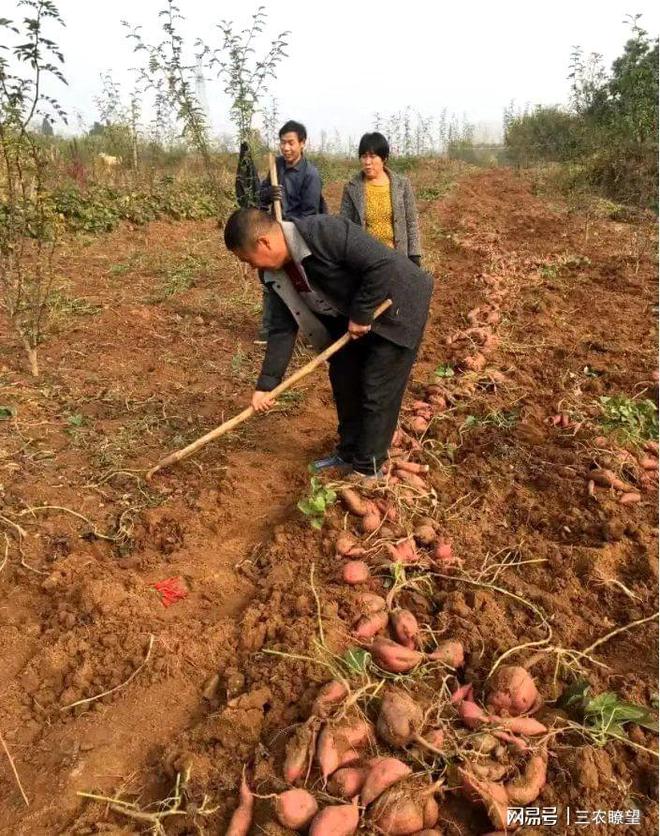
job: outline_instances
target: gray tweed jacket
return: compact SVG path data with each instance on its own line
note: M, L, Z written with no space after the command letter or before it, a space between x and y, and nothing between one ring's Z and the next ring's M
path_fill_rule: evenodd
M415 196L408 178L385 167L390 178L395 248L407 256L421 256L421 241ZM344 187L340 209L340 215L365 228L364 179L362 173L358 173Z

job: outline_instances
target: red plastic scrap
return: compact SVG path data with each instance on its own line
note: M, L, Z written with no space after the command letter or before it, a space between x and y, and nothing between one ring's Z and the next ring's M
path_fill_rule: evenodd
M188 595L188 590L180 577L171 577L155 583L153 586L161 595L161 599L163 606L167 607Z

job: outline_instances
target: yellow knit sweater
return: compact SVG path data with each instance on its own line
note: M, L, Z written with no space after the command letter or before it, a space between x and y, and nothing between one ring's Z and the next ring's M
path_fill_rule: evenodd
M365 180L365 215L366 231L390 248L394 248L393 213L392 209L390 184L377 185Z

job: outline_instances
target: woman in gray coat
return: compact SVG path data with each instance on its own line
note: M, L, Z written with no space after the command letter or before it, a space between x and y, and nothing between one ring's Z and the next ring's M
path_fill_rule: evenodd
M385 137L377 132L365 134L360 141L358 152L362 171L349 181L344 188L340 210L340 215L356 223L381 242L403 253L419 266L421 262L421 246L417 208L414 194L409 179L389 169L386 164L389 156L389 146Z

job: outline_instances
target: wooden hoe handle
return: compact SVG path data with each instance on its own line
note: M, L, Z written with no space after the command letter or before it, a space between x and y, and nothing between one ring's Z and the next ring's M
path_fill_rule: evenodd
M269 154L269 159L270 181L272 186L275 186L279 185L274 154ZM279 199L273 201L274 214L277 221L281 223L283 219L281 202Z
M211 441L216 439L233 429L251 417L255 414L254 408L250 406L235 416L183 448L170 454L161 460L147 472L146 479L150 480L155 473L190 456ZM305 377L351 341L351 334L347 332L313 359L282 382L269 393L273 399L286 391L299 381ZM392 301L388 298L378 306L374 312L373 319L377 318L392 305Z

